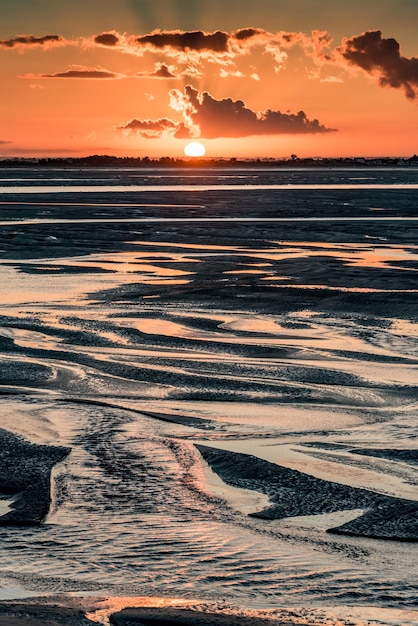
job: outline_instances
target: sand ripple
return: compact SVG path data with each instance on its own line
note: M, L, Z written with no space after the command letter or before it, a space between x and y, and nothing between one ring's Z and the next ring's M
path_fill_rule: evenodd
M316 185L314 194L305 188L272 189L283 182L283 172L222 173L201 173L187 191L187 173L181 173L174 191L168 172L154 172L146 182L139 173L124 170L118 173L118 184L130 187L119 196L114 173L59 172L31 175L43 184L65 184L65 202L44 189L34 198L23 187L32 182L28 173L7 182L9 193L0 198L4 225L0 234L0 355L2 428L35 446L71 452L52 468L51 492L43 485L50 509L44 524L24 530L2 525L1 580L7 589L17 585L35 592L81 592L206 600L213 603L274 608L292 606L325 607L373 607L377 610L412 610L416 593L416 420L418 413L417 364L417 256L413 173L396 171L390 191L364 185L347 188L352 172L289 172L291 185ZM385 173L368 171L377 185L385 185ZM77 188L93 176L88 198ZM257 189L240 190L248 175ZM131 187L149 185L143 195ZM11 493L5 488L6 515ZM373 219L379 207L385 220ZM398 623L409 623L404 613Z

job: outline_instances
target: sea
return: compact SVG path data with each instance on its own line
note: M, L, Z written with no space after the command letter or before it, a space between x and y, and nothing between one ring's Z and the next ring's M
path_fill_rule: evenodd
M188 604L221 613L286 619L289 624L413 625L418 623L418 429L418 167L189 167L60 167L29 165L0 168L0 428L36 445L69 447L70 452L51 470L49 511L42 524L0 525L0 599L64 594L118 598L119 606L139 597L167 605ZM14 498L0 493L0 515L13 509ZM99 613L91 620L104 624L108 618Z

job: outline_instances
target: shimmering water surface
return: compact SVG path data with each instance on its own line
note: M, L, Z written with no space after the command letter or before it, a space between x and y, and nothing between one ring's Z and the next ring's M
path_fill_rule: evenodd
M284 170L280 169L213 170L51 169L0 169L0 426L35 443L70 446L71 454L53 470L51 511L40 527L1 527L0 578L5 597L18 593L73 592L198 600L248 611L294 609L295 624L305 617L315 623L417 624L417 542L396 536L396 518L388 538L326 532L360 517L366 510L355 497L355 488L406 501L417 502L418 330L417 168ZM271 506L268 478L258 483L240 473L237 452L249 468L259 460L294 471L296 477L321 479L321 497L332 499L333 483L354 490L341 508L325 505L322 514L311 515L302 503L296 514L268 519L251 515ZM216 474L207 463L201 447L224 451L222 467ZM295 494L285 486L282 496L288 504ZM1 500L0 516L9 510L10 501Z

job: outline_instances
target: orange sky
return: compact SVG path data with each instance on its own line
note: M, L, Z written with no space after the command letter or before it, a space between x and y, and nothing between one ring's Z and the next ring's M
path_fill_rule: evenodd
M418 151L418 38L416 34L418 7L417 0L352 0L348 3L337 0L143 0L20 0L16 2L0 0L1 111L0 156L71 156L109 153L118 156L182 157L185 144L196 138L205 145L208 157L230 157L349 156L410 156Z

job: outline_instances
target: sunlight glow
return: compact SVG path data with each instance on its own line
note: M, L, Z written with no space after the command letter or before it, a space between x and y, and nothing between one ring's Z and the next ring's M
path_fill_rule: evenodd
M184 149L184 153L186 156L195 157L200 157L205 155L206 151L206 150L203 144L199 142L191 142L186 145Z

